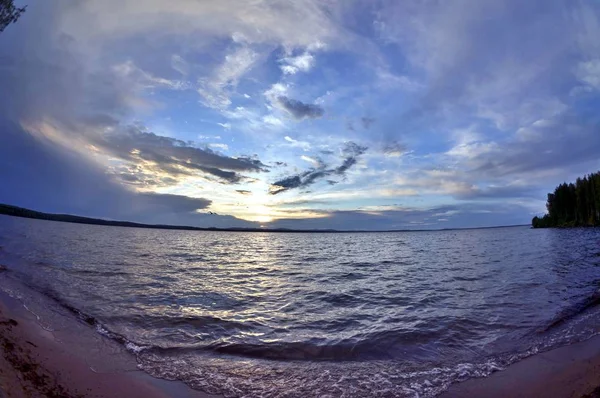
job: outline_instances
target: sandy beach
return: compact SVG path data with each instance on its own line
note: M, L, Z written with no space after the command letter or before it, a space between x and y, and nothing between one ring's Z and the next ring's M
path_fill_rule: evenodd
M439 397L444 398L477 397L495 398L508 397L524 397L591 398L600 397L600 335L586 341L559 348L532 356L514 364L503 371L496 372L486 378L472 379L451 386L449 390Z
M18 302L2 294L0 298L0 345L2 352L0 359L0 397L59 397L63 398L76 397L93 397L162 398L167 397L206 398L211 396L189 388L183 383L167 381L154 378L141 371L136 370L103 372L95 370L89 363L90 358L81 354L86 351L61 338L57 338L53 332L44 329ZM124 358L121 353L118 362L133 361L127 366L131 369L135 369L134 358Z

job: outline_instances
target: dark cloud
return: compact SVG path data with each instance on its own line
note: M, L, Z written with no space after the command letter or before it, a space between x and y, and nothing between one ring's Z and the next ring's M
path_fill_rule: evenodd
M243 195L251 195L252 193L251 191L247 190L239 189L241 190L237 190L235 191Z
M367 147L359 145L353 142L347 142L342 151L344 157L341 165L335 168L328 168L326 164L321 161L319 168L313 168L299 174L281 179L273 183L269 189L269 193L274 195L292 189L299 188L303 188L311 185L319 180L332 175L345 176L346 171L356 164L358 157L366 151ZM328 180L329 185L333 185L335 182Z
M194 198L181 195L148 193L139 193L138 196L150 206L165 207L170 211L178 213L188 213L207 208L211 205L212 201L204 198Z
M338 175L344 175L347 170L356 164L357 160L360 155L364 154L368 148L364 146L359 145L353 142L348 142L345 146L342 151L345 157L345 158L342 164L334 170L334 173Z
M368 129L374 124L376 120L375 118L367 117L363 117L362 116L361 121L363 128Z
M108 179L106 173L89 160L76 153L47 140L42 140L23 131L19 126L0 118L0 199L0 203L7 203L46 212L74 214L108 219L150 223L191 225L209 227L253 227L255 224L227 216L207 216L196 211L210 207L211 200L203 198L194 198L178 195L133 192Z
M297 120L301 120L306 118L313 119L321 118L324 114L324 109L318 105L304 103L298 100L292 99L285 96L279 96L277 99L278 103Z
M173 178L182 175L193 175L198 172L208 174L228 183L236 183L243 179L240 171L252 172L265 171L267 167L257 159L242 157L238 158L228 157L213 151L211 149L194 147L189 143L169 137L160 136L150 132L143 131L135 126L124 129L120 129L113 133L101 135L93 135L88 138L92 144L103 151L138 166L132 174L137 174L144 171L154 174L164 173Z

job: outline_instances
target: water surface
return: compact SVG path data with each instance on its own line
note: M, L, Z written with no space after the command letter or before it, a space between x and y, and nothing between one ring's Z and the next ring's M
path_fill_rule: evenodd
M183 380L195 388L231 396L303 397L310 396L433 396L452 382L487 374L532 353L590 337L598 332L597 290L600 282L600 229L534 230L525 227L448 231L377 233L265 233L178 231L80 225L0 216L0 260L11 268L9 276L47 295L71 310L98 331L126 345L136 355L141 368L156 376Z

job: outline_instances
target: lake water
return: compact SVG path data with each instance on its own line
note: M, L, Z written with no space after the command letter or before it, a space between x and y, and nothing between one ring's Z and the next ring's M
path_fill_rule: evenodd
M319 396L345 397L434 396L453 382L485 375L536 352L588 338L599 332L600 229L534 230L524 227L446 231L375 233L257 233L154 230L71 224L0 216L0 262L8 266L7 275L70 309L97 331L124 344L136 356L140 367L154 376L183 380L194 388L230 396L299 397Z

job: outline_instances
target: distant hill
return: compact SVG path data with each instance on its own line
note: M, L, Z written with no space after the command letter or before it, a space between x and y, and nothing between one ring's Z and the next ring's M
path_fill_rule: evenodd
M10 205L4 204L0 204L0 214L26 218L84 224L111 226L141 228L162 229L179 230L210 231L232 231L255 232L300 232L304 233L313 232L342 232L330 229L318 230L299 230L285 229L241 228L219 228L213 227L207 228L188 226L162 225L160 224L147 224L124 221L116 221L94 218L63 214L46 213Z

